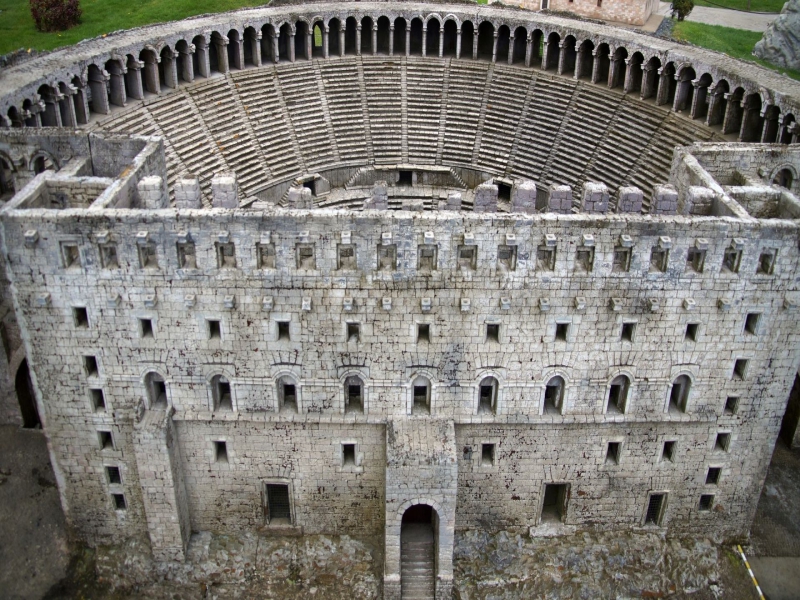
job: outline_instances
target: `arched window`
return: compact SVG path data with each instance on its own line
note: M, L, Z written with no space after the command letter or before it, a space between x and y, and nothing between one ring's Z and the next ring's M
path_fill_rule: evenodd
M34 159L33 166L34 174L38 175L43 172L47 169L47 159L43 156L40 155Z
M329 37L328 41L329 47L329 56L339 56L343 54L342 49L340 46L340 38L342 26L340 21L335 18L330 20L328 25L329 29Z
M345 406L345 413L364 413L364 385L361 378L355 375L346 377L344 384Z
M299 21L295 23L295 34L294 38L295 50L295 59L310 59L309 50L313 50L313 39L310 46L309 44L309 29L308 24L304 21Z
M227 46L227 56L229 69L236 69L240 70L244 67L241 62L240 47L240 35L237 29L231 29L227 35L229 42Z
M160 53L161 60L158 64L159 80L162 88L172 88L176 87L177 75L176 77L174 54L169 46L165 46Z
M492 59L494 44L494 26L489 21L483 21L478 28L477 58L490 60Z
M317 57L323 57L324 53L323 42L324 44L324 27L322 21L316 21L313 26L312 47L312 56Z
M473 53L474 49L475 35L475 29L473 23L470 21L465 21L462 26L461 40L462 38L461 55L461 59L472 59L476 58Z
M422 55L423 35L422 36L423 28L422 20L418 18L414 18L411 22L410 33L410 55Z
M426 414L430 414L431 398L431 383L426 377L418 376L412 381L412 405L411 412L413 415Z
M543 66L544 70L556 70L558 66L560 58L560 37L558 33L553 32L548 36L547 43L547 51L546 62Z
M619 375L612 380L609 387L606 408L607 414L623 414L626 412L630 381L625 375Z
M361 21L361 43L360 50L362 55L369 55L373 53L372 43L373 25L373 20L369 17L363 17Z
M4 200L8 197L12 196L15 192L14 186L13 173L9 162L2 158L0 158L0 198Z
M230 381L223 375L216 375L211 380L212 393L215 411L222 410L233 410Z
M783 168L776 173L773 179L772 183L779 186L783 187L787 189L791 189L793 182L793 176L792 171L788 168Z
M563 403L565 383L562 377L558 376L554 376L546 384L544 395L544 414L561 414L563 407Z
M166 387L163 377L156 372L148 372L144 380L148 403L150 409L165 409L167 405Z
M193 71L195 77L208 77L209 60L208 49L205 37L199 34L192 39L192 43L195 47L195 51L192 55Z
M691 379L686 375L681 375L674 380L670 391L669 408L669 412L676 412L685 413L686 411L691 385Z
M401 17L395 18L393 49L394 55L405 55L407 51L406 44L406 32L407 24L405 19Z
M298 413L297 387L295 380L288 376L284 376L278 379L277 384L278 411L283 412Z
M486 377L480 381L479 390L478 414L497 414L498 382L494 377Z
M439 56L439 48L441 32L441 26L439 20L432 18L427 21L426 30L426 42L425 55L435 57Z

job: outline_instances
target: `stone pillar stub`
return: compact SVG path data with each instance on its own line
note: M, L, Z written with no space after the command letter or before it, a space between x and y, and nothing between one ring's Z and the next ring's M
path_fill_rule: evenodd
M618 213L641 213L643 204L643 193L641 189L633 186L629 186L625 187L620 187L618 191L617 210Z
M473 212L497 212L497 207L499 190L497 185L489 183L485 183L478 186L475 191L474 205Z
M511 208L511 212L528 213L532 213L536 212L537 188L535 181L526 180L515 185L512 191Z
M287 207L295 209L308 209L313 208L313 199L311 190L305 187L292 187L288 189L287 198Z
M594 182L586 182L583 187L583 191L581 205L582 212L593 213L607 213L609 204L609 192L608 188L604 183Z
M567 185L560 185L552 184L549 189L548 202L547 210L552 213L569 214L572 209L572 188Z
M137 187L140 202L142 208L151 209L160 209L169 207L169 198L162 177L158 176L146 176L138 182Z
M651 214L676 214L678 207L678 192L674 186L668 184L666 185L654 185L650 211Z
M212 203L214 208L237 208L239 203L238 198L238 186L235 173L224 173L219 174L212 178Z
M449 192L448 195L445 206L445 210L454 211L460 211L462 204L462 194L459 192Z
M376 181L372 188L370 197L365 204L365 209L384 210L388 210L388 185L386 181Z
M202 208L202 194L198 176L193 175L185 175L177 180L174 185L175 203L177 209L191 209Z
M701 186L690 186L686 191L683 198L679 199L678 213L684 215L711 215L716 196L713 190L709 188Z

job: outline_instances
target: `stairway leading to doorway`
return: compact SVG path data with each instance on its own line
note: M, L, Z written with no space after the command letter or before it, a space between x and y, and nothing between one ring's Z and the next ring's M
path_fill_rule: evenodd
M409 523L403 525L401 536L401 572L402 600L435 600L435 576L434 537L433 530L430 524L418 523Z

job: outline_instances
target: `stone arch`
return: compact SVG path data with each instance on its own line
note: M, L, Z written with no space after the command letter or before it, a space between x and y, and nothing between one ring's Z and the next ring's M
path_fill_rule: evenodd
M629 412L629 403L632 386L632 378L629 373L623 372L617 372L614 377L607 382L605 393L604 412L607 414L624 414Z
M284 22L278 29L278 61L292 61L294 56L294 52L293 37L295 33L294 26L288 22Z
M764 119L762 115L762 106L763 100L760 93L751 93L745 97L742 105L743 107L742 122L739 135L739 142L760 142Z
M173 89L177 87L177 72L175 62L175 54L171 48L165 45L161 50L158 65L160 88L169 88Z
M641 93L643 73L644 56L641 52L636 51L627 59L626 74L626 79L624 87L625 92L636 92Z
M595 45L593 41L589 39L585 39L580 45L578 49L577 58L579 63L575 71L575 78L580 79L591 80L594 66L594 59Z
M142 88L144 92L155 94L159 94L161 90L160 86L159 69L160 56L153 47L148 45L140 51L139 60L143 65L141 70L142 80ZM92 95L93 101L95 96L94 89L92 89Z
M546 46L543 58L543 70L557 70L560 62L560 57L561 49L560 45L561 41L561 36L556 32L551 32L547 37Z
M328 51L330 56L339 56L343 55L344 48L342 42L344 35L341 21L335 17L329 20L327 27L329 32L328 41Z
M198 76L206 78L209 76L210 68L210 61L208 44L204 35L197 35L192 38L192 43L195 49L191 57L193 69L193 73L196 78Z
M144 398L148 409L166 408L172 405L167 392L166 381L163 375L155 369L148 369L141 379L145 392Z
M567 382L561 373L553 373L547 379L544 385L543 394L541 400L541 408L542 414L562 414L565 406L566 392L566 388Z
M409 55L422 55L423 53L424 42L423 37L423 23L421 17L416 17L411 20L410 28L409 47Z
M16 106L11 106L7 112L7 118L10 123L12 128L20 128L25 126L25 122Z
M423 55L430 56L438 57L440 53L441 29L441 19L436 15L429 15L424 22L423 26L425 42L423 48Z
M355 17L351 16L346 18L345 29L345 55L355 55L358 53L357 42L357 35L358 23Z
M668 62L661 68L659 86L656 102L659 105L667 104L671 107L674 102L677 83L675 76L675 66L673 62Z
M692 66L687 64L683 64L678 69L675 75L676 83L676 91L672 109L676 112L680 112L691 109L693 100L694 91L693 82L696 77L696 73Z
M558 68L559 74L574 74L577 60L577 51L576 47L577 43L576 37L570 34L565 37L561 45L561 56Z
M377 19L376 52L380 54L384 54L388 55L390 53L391 21L387 16L381 16Z
M694 378L692 373L687 371L681 371L673 378L667 393L667 411L672 412L679 412L683 413L687 412L692 387L694 382Z
M37 149L31 156L28 162L28 168L35 176L47 170L58 171L60 166L56 158L49 152L42 149Z
M479 415L484 414L491 414L495 415L499 413L500 405L500 383L497 377L493 374L484 374L478 383L477 388L477 393L475 399L475 414Z
M44 103L45 109L41 114L42 126L49 127L57 127L61 125L60 113L56 98L57 95L53 87L48 84L43 84L38 88L37 92Z
M727 109L727 98L730 88L729 84L724 78L714 83L712 92L709 99L709 107L707 111L706 125L711 126L722 125Z
M234 410L234 406L232 387L232 381L227 373L217 372L212 375L208 381L211 399L211 408L214 412L221 411L230 411Z
M727 103L727 111L724 118L722 130L722 134L733 133L737 133L740 131L744 112L743 104L745 91L743 87L736 87L729 95Z
M792 190L793 184L798 181L798 172L795 166L790 163L784 163L775 167L769 175L769 179L770 183Z
M340 381L343 391L343 400L342 409L345 414L350 413L367 413L367 380L364 374L360 371L353 369L349 369L340 376Z
M261 66L261 56L260 31L253 26L249 26L244 29L243 38L243 56L244 66Z
M625 72L625 62L628 57L628 50L624 47L620 46L615 48L610 60L610 69L608 77L608 88L616 88L623 85Z
M295 31L294 40L294 56L295 60L302 58L308 60L312 58L312 53L313 41L311 37L311 28L308 22L304 19L300 17L295 23L294 27Z
M301 412L301 403L299 379L297 378L296 374L290 371L281 371L275 375L276 404L275 407L276 412L298 413Z
M104 65L105 70L109 75L109 103L116 106L125 106L127 98L127 93L125 83L126 68L125 63L122 57L111 57Z
M527 56L528 38L528 33L526 27L518 26L513 31L513 42L511 46L509 61L510 64L525 64Z
M493 59L498 62L503 63L507 63L509 60L509 53L511 49L510 45L511 41L511 31L507 24L503 24L498 27L497 32Z
M792 113L788 113L783 116L780 131L778 137L777 142L783 144L790 144L792 140L793 131L797 126L796 119Z
M403 55L407 55L409 50L406 43L407 38L408 24L405 18L399 17L394 20L394 29L393 50L394 54Z
M444 23L443 29L442 31L443 41L442 45L444 57L451 56L456 57L458 48L459 24L454 18L448 18Z
M777 104L772 104L767 106L763 112L763 120L762 133L760 141L763 143L776 143L780 127L780 108Z
M8 155L0 151L0 199L6 200L15 194L15 172L16 171L14 163Z
M493 55L494 47L495 26L489 21L482 21L478 28L477 51L476 59L491 60Z
M407 414L432 414L434 402L434 395L433 391L434 379L431 373L425 370L417 370L412 375L409 381L408 387Z
M475 51L477 47L477 40L475 27L472 21L466 19L461 26L461 58L477 59Z

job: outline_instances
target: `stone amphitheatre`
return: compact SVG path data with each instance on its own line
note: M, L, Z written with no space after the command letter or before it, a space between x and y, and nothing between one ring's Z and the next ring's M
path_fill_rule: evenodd
M342 2L250 9L119 32L11 65L0 73L0 161L5 206L0 214L7 289L20 331L2 330L10 367L2 386L13 396L13 373L29 368L31 404L26 417L42 421L67 523L90 546L145 535L157 561L184 561L194 533L257 531L270 535L362 535L383 543L383 598L452 598L455 544L460 532L480 530L556 537L583 530L650 531L737 540L747 536L798 366L799 254L800 82L725 56L635 32L542 13L479 5Z

